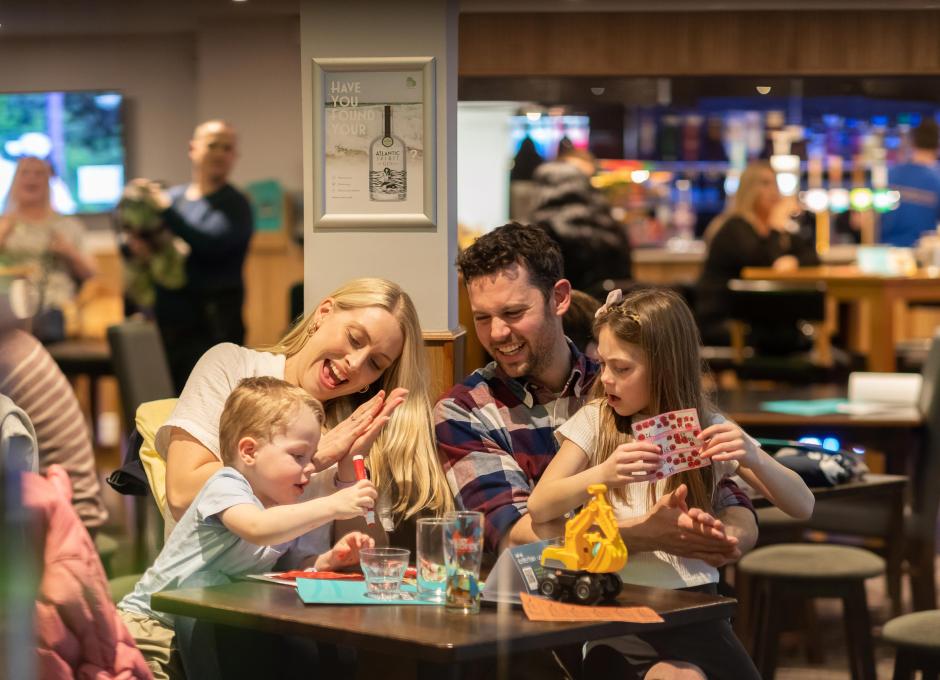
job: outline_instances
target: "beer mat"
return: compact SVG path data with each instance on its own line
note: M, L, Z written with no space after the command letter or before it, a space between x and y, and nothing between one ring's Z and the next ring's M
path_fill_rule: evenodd
M523 608L528 619L532 621L565 622L586 622L611 621L646 624L657 623L662 623L663 619L651 608L640 606L623 607L619 606L591 606L563 603L522 592L520 596Z

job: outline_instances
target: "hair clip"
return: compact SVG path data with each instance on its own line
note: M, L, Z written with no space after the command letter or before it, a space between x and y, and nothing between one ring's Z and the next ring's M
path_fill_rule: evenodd
M595 318L598 318L609 311L615 305L620 303L623 299L623 293L621 289L615 288L609 292L605 302L595 313Z

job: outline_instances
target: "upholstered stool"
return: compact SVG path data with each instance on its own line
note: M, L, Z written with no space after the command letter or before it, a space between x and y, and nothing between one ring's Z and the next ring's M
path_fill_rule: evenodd
M883 639L898 648L895 664L894 680L913 680L915 670L920 670L924 680L936 680L940 674L940 610L929 610L910 614L891 619L883 628Z
M821 597L842 599L852 680L876 680L871 635L871 627L864 585L866 579L883 574L885 570L884 560L871 552L858 548L835 545L803 544L780 544L757 549L746 555L738 564L738 569L752 580L754 609L751 619L757 626L752 653L755 663L765 680L773 678L777 662L778 640L784 611L792 609L804 599Z

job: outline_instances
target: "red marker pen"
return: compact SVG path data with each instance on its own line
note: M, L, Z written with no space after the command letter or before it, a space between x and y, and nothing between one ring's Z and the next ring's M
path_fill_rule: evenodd
M358 454L353 456L353 462L357 480L363 480L368 478L364 462L364 457ZM369 509L366 514L366 521L369 526L374 526L375 524L374 510Z

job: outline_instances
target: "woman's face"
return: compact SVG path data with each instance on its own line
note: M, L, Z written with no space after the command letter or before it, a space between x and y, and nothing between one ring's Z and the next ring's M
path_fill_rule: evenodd
M376 381L401 355L404 339L399 323L390 313L380 307L368 307L345 310L338 309L331 299L326 299L314 313L314 331L299 352L288 360L294 363L294 374L300 387L323 402L357 392Z
M14 199L19 206L34 205L47 200L50 175L49 169L46 163L38 159L25 159L20 162L16 175L16 182Z
M766 220L770 215L776 205L780 202L781 198L776 180L775 174L771 169L766 169L761 172L759 180L757 196L755 201L754 208L755 213L761 218Z

